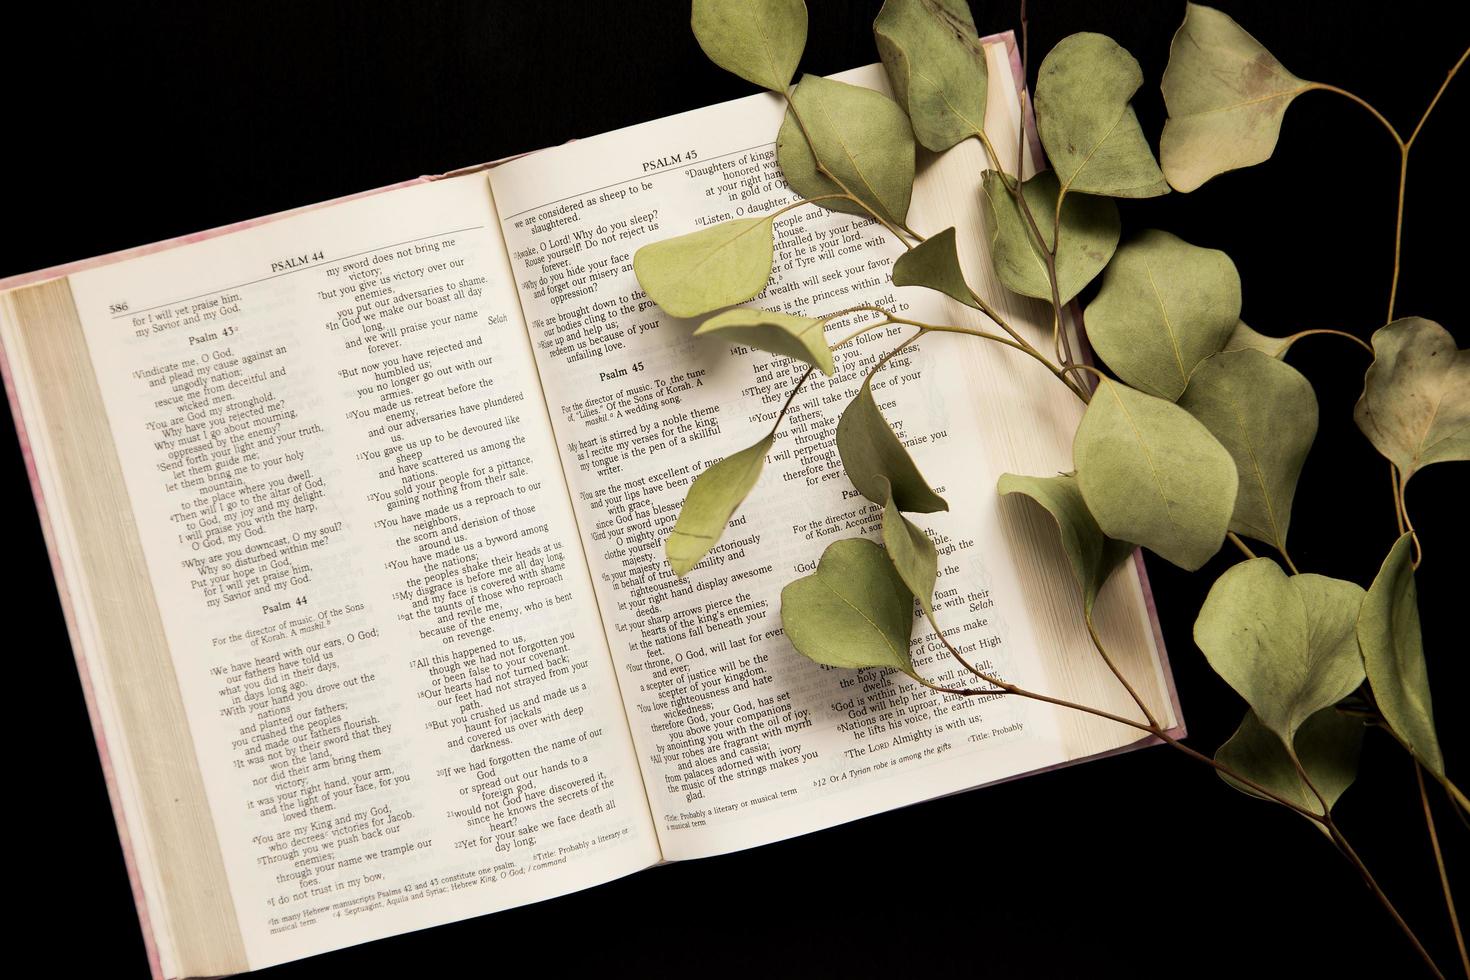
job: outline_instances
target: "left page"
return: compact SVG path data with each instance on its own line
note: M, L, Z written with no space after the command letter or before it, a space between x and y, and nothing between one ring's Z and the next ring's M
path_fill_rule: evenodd
M475 174L386 192L75 275L70 283L115 443L183 699L251 968L558 895L655 864L660 855L486 178Z

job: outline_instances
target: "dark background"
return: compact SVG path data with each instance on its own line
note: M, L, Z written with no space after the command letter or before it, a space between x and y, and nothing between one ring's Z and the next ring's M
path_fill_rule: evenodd
M350 949L268 971L267 977L501 971L862 975L899 970L1011 977L1101 975L1421 975L1422 965L1349 867L1305 821L1225 788L1207 769L1166 748L1155 748L879 816L750 852L659 869L553 901ZM688 30L685 2L485 4L266 3L86 10L51 3L9 13L0 76L6 101L0 277L553 144L749 93L750 86L705 61ZM10 544L11 802L12 957L38 952L31 938L57 925L71 937L44 950L60 970L86 976L145 977L145 955L69 645L11 426L1 425L0 466ZM1196 193L1123 205L1125 229L1157 226L1232 254L1244 278L1245 320L1268 334L1331 326L1366 336L1383 321L1390 278L1397 151L1364 110L1330 94L1310 93L1290 109L1277 155L1268 165L1218 178ZM1470 5L1407 0L1365 5L1220 1L1299 76L1335 83L1366 97L1406 134L1470 38ZM1342 339L1310 337L1290 357L1317 385L1323 425L1299 491L1291 544L1300 567L1368 584L1395 536L1388 469L1350 422L1367 357ZM1413 153L1399 310L1439 320L1466 346L1463 140L1470 103L1470 72L1449 90ZM1376 733L1366 743L1361 776L1338 809L1348 834L1444 967L1453 973L1454 955L1408 758ZM1467 785L1467 722L1456 706L1465 681L1465 465L1448 463L1415 477L1408 502L1427 549L1418 579L1441 738L1461 785ZM1193 745L1211 753L1238 724L1243 704L1206 667L1189 633L1207 585L1238 556L1227 551L1194 576L1148 558ZM1109 33L1139 58L1148 80L1134 101L1146 132L1156 138L1164 113L1157 85L1183 2L1036 2L1030 5L1032 69L1059 38L1080 29ZM828 73L876 60L869 26L879 3L814 2L804 71ZM1435 790L1441 835L1453 868L1465 869L1470 838ZM976 4L982 34L1017 26L1012 3Z

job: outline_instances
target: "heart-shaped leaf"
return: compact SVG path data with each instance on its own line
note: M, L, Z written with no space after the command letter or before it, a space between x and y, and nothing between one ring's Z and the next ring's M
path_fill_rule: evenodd
M752 308L738 308L724 312L706 320L694 331L694 335L720 334L733 342L793 358L816 367L829 376L834 373L833 355L824 333L824 321L820 319Z
M901 579L918 600L925 613L932 613L932 601L938 566L937 550L932 540L925 531L904 517L891 496L884 508L882 523L882 535L885 548Z
M982 131L986 106L988 74L985 54L966 0L886 0L873 25L877 47L899 105L906 109L918 142L937 153L948 149L958 142Z
M1075 475L1066 474L1050 477L1022 476L1008 473L1002 475L997 486L1001 495L1020 493L1034 500L1050 513L1058 525L1063 546L1083 593L1085 611L1089 616L1096 599L1109 576L1134 551L1134 545L1105 537L1085 503Z
M1130 102L1144 78L1136 59L1110 38L1096 33L1077 33L1063 39L1049 53L1040 67L1035 94L1035 109L1040 138L1065 194L1072 191L1113 197L1142 198L1168 193L1169 187L1152 154Z
M869 382L865 381L859 392L844 410L838 422L836 440L839 454L845 470L854 485L867 499L881 507L888 505L890 498L901 511L923 513L949 510L946 501L936 494L920 473L912 458L883 416L873 397Z
M908 213L915 170L914 136L906 114L891 99L870 89L812 75L804 75L790 97L800 121L790 108L777 136L777 160L789 185L801 196L810 198L847 191L891 223L902 225ZM823 208L866 216L863 207L846 199L818 201Z
M957 253L955 228L951 227L930 237L898 257L892 268L892 281L895 286L917 285L939 291L968 306L979 309L979 304L966 283Z
M991 259L998 278L1010 291L1051 302L1052 293L1045 255L1003 175L994 171L985 171L983 185L988 205L984 212L991 240ZM1060 302L1067 303L1109 264L1122 231L1116 204L1109 198L1078 194L1066 196L1060 212L1061 226L1056 262ZM1055 218L1059 189L1057 178L1051 171L1044 171L1023 182L1022 190L1034 220L1044 236L1048 251L1058 240Z
M1224 350L1229 351L1254 349L1275 358L1283 357L1291 342L1289 338L1270 336L1259 333L1240 320L1225 343Z
M1435 729L1428 676L1424 655L1412 561L1412 534L1406 533L1395 543L1366 595L1356 626L1367 677L1379 710L1394 732L1422 764L1442 779L1445 766Z
M1416 317L1397 320L1377 330L1371 338L1375 358L1366 375L1364 390L1355 407L1354 419L1376 448L1397 467L1405 484L1416 471L1436 462L1470 460L1470 350L1457 350L1452 336L1436 322Z
M1241 302L1240 280L1232 260L1222 251L1194 246L1164 231L1146 230L1123 245L1108 267L1098 294L1084 311L1088 338L1099 355L1120 378L1139 390L1175 401L1188 384L1190 374L1200 361L1222 349L1239 321Z
M808 21L804 0L693 0L691 18L693 32L700 46L712 62L730 72L769 90L784 94L795 72L806 42Z
M1364 668L1357 649L1355 628L1365 592L1353 583L1312 574L1287 577L1273 560L1258 558L1239 563L1223 574L1211 589L1195 623L1194 638L1214 670L1248 702L1258 719L1288 746L1308 717L1346 697L1363 682Z
M1296 483L1318 427L1318 406L1312 386L1295 368L1256 349L1219 352L1198 363L1178 404L1203 423L1231 455L1240 478L1230 526L1233 531L1271 544L1284 553Z
M702 230L640 247L634 256L634 271L644 292L669 314L678 317L696 317L720 308L747 301L762 291L770 277L774 251L773 220L770 216L730 220Z
M1217 551L1227 530L1234 505L1238 480L1230 454L1201 423L1173 403L1138 392L1112 381L1103 381L1095 392L1075 435L1073 449L1079 487L1088 508L1107 537L1138 543L1186 570L1196 570Z
M1361 722L1327 706L1311 716L1300 727L1295 737L1294 751L1302 768L1330 809L1355 779L1364 730ZM1324 809L1316 794L1303 780L1280 738L1260 722L1254 712L1248 711L1236 732L1215 754L1215 760L1281 797L1311 812L1323 815ZM1222 772L1220 777L1228 784L1244 793L1264 799L1259 793Z
M1275 148L1283 116L1294 97L1316 86L1291 74L1260 43L1223 12L1189 2L1184 21L1171 43L1169 59L1161 85L1168 113L1160 144L1161 167L1171 186L1181 191L1192 191L1217 174L1266 161Z
M770 435L756 444L731 455L712 465L697 477L690 487L675 524L666 541L666 555L675 574L681 577L688 573L718 542L730 518L757 482L774 441L774 435Z
M781 592L781 617L785 633L799 653L818 663L847 668L888 667L915 675L908 648L913 624L913 596L881 546L864 538L838 540L826 548L814 573L789 583Z

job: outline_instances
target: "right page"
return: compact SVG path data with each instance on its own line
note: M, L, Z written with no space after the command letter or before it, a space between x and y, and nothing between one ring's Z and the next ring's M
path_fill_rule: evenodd
M851 488L835 451L835 422L873 363L913 329L878 329L839 350L835 377L813 376L790 407L761 479L714 550L682 581L669 570L662 547L690 483L707 465L763 438L802 372L799 363L690 334L694 324L664 315L640 290L630 262L638 247L734 217L766 213L795 199L781 177L773 143L785 108L775 95L760 95L558 147L494 169L491 182L666 860L736 850L1112 749L1136 741L1137 731L1010 696L939 696L894 672L823 669L795 653L780 628L780 588L812 570L825 547L842 537L877 536L879 511ZM889 363L873 384L875 398L951 511L918 517L940 546L936 619L973 664L1027 687L1127 714L1137 711L1089 644L1077 590L1049 517L1027 502L996 497L1002 472L1047 475L1071 469L1070 445L1082 404L1034 361L999 345L949 334L928 336ZM806 204L777 219L775 272L765 292L748 304L816 316L871 303L919 321L989 326L969 310L932 291L891 286L891 264L904 248L876 224ZM978 184L985 157L973 140L937 159L922 157L908 222L925 235L954 225L974 286L1050 350L1049 309L1005 292L990 274ZM1102 636L1144 698L1171 723L1175 715L1138 572L1131 563L1110 582L1097 612ZM993 43L987 129L1001 154L1016 154L1019 112L1008 49ZM961 687L971 680L922 624L915 629L914 664L932 681ZM837 77L887 91L881 66L872 66ZM864 324L855 316L827 326L832 344Z

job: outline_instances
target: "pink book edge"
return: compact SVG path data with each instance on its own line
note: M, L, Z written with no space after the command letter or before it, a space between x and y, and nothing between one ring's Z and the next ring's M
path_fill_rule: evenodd
M155 980L164 980L159 950L153 932L150 916L90 675L81 650L70 592L63 575L59 555L4 344L0 342L0 370L43 535L72 647L134 898L150 968ZM425 175L396 183L209 229L0 279L0 291L27 286L95 268L223 236L296 215L414 185L480 171L526 154L516 154L499 160L467 166L435 175ZM1141 551L1134 551L1134 561L1177 724L1168 734L1181 739L1187 734L1152 591ZM1028 144L1035 161L1046 159L1038 137L1014 30L984 37L981 41L1005 43L1017 88L1024 96ZM1094 363L1078 307L1073 302L1072 311L1085 360ZM1104 758L1161 741L1153 736L1087 758ZM1022 775L1045 772L1071 765L1082 759L1032 770Z

